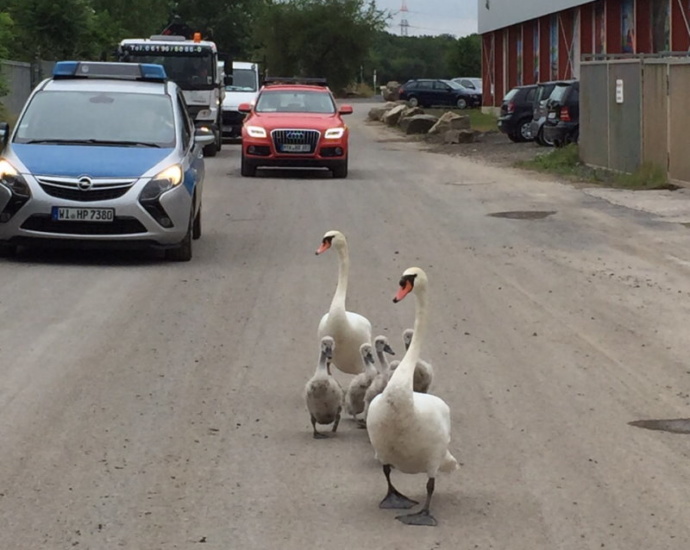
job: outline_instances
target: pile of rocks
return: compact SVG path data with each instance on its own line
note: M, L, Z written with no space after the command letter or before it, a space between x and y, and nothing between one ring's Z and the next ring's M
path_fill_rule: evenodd
M409 106L405 101L389 101L381 105L371 108L368 114L369 120L378 121L392 127L398 127L406 134L428 134L442 136L444 143L469 143L474 141L475 133L471 128L470 118L466 115L461 115L448 111L439 117L434 115L426 114L422 108Z

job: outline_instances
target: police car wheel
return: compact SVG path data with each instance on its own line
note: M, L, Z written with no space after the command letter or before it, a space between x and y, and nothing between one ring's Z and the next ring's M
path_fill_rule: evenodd
M193 209L191 210L189 224L187 232L180 244L173 248L167 249L165 252L165 257L167 260L179 262L190 261L192 257L192 249L193 227L194 220L193 219Z
M7 257L14 256L17 251L18 246L13 244L7 243L0 243L0 257Z
M202 232L201 217L201 206L196 215L193 223L192 236L193 240L198 240L201 236Z

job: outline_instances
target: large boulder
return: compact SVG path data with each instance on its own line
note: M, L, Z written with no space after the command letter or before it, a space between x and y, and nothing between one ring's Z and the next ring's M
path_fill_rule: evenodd
M394 81L389 81L385 86L381 86L381 93L385 101L395 101L399 99L399 90L401 86L400 82Z
M397 106L397 103L393 102L387 102L382 105L378 105L371 108L368 114L368 119L376 121L382 121L383 115L393 108Z
M437 122L429 131L430 134L444 134L450 130L469 130L471 127L471 122L469 116L465 115L461 115L451 112L446 112L439 118Z
M444 137L444 141L446 144L450 144L471 143L475 141L475 132L466 128L461 130L449 130L445 132Z
M404 104L399 104L394 107L385 113L382 118L383 122L390 126L397 126L402 114L407 108Z
M437 121L438 117L432 115L420 114L403 119L400 124L401 129L407 134L426 134L429 130Z
M418 107L408 107L403 111L401 115L401 119L417 115L424 114L425 114L423 109L417 106Z

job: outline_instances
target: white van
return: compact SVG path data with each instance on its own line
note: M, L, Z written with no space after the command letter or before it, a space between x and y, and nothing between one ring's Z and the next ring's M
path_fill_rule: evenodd
M223 136L227 138L236 138L241 136L241 128L245 115L239 112L238 108L241 103L254 103L258 95L260 84L259 66L255 63L238 61L232 61L232 76L226 78L225 95L222 105L222 126Z

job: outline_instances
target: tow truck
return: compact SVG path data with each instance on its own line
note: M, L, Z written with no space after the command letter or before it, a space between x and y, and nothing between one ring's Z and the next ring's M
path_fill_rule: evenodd
M149 38L133 39L125 39L120 42L118 49L118 59L123 62L150 63L163 65L168 76L172 80L181 88L190 114L197 128L202 127L212 131L215 138L214 142L204 147L204 156L214 157L222 146L222 103L225 96L225 88L223 64L220 60L215 42L202 40L201 33L196 32L191 39L178 35L154 35Z

